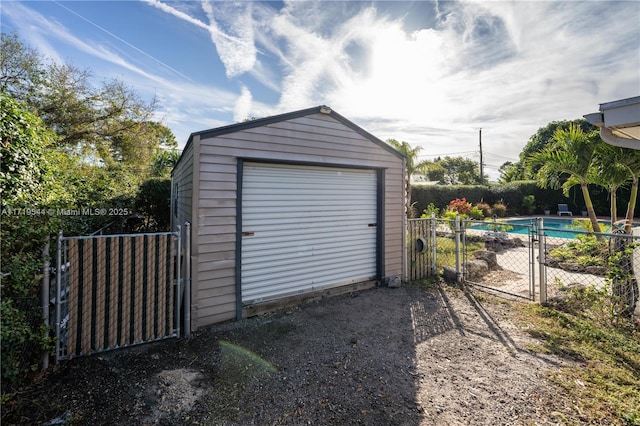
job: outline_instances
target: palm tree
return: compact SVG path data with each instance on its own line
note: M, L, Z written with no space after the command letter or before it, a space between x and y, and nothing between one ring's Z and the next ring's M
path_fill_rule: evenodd
M598 142L597 133L586 134L578 125L571 123L567 129L558 128L552 136L555 143L545 146L541 151L531 154L526 160L528 167L539 167L535 176L538 183L542 188L562 188L565 196L569 196L569 189L579 183L584 199L586 208L595 233L600 233L601 229L594 210L588 187L593 172L592 163ZM567 181L561 183L562 178L568 175Z
M599 145L594 157L594 166L591 181L596 184L606 188L610 195L610 212L612 229L617 220L617 190L630 180L627 168L620 163L622 148L603 143Z
M630 197L626 214L625 233L631 233L635 208L637 201L640 179L640 150L626 149L623 148L624 154L621 159L620 162L623 166L627 168L631 178L631 188Z
M400 142L394 139L388 139L386 142L394 148L406 156L406 164L405 187L406 194L405 198L406 202L406 211L408 216L412 218L415 214L411 204L411 177L418 173L424 172L428 166L429 162L428 160L418 161L417 159L418 155L422 148L421 146L412 147L406 142Z
M631 180L636 180L636 187L635 191L632 190L630 201L635 207L635 193L637 193L637 170L640 169L640 155L632 150L603 143L598 146L595 155L595 163L594 172L592 178L593 182L606 188L610 194L611 208L611 221L612 229L617 220L617 190ZM634 173L636 173L636 179L634 179Z

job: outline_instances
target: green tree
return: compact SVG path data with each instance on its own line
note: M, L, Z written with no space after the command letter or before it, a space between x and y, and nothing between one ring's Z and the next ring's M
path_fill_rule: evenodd
M514 163L514 162L507 161L500 166L499 170L500 176L498 180L499 184L505 184L511 182L518 181L524 179L524 170L522 162L519 161Z
M2 392L15 385L27 374L37 368L41 352L49 348L48 331L39 317L38 301L40 275L42 266L43 248L51 231L52 217L41 211L45 206L41 204L56 177L56 173L47 160L47 149L55 143L57 137L42 123L39 118L9 96L0 93L0 202L2 209L0 220L0 303Z
M43 60L37 51L22 44L16 34L8 34L2 33L0 36L0 92L8 95L15 99L17 99L27 102L33 97L37 89L43 80L44 76Z
M459 157L447 157L436 162L445 169L444 180L443 184L458 185L469 185L480 184L479 169L478 163L470 159Z
M171 180L168 178L152 178L143 182L136 197L135 204L136 211L145 217L145 231L169 231L170 225L170 214Z
M171 171L177 163L180 157L180 152L173 150L162 150L153 157L151 164L151 175L155 177L167 177L170 175Z
M53 64L46 70L46 80L34 105L45 123L55 130L60 137L59 144L77 150L85 155L96 155L105 162L112 160L130 162L131 154L143 149L149 149L146 143L140 147L140 134L145 132L144 123L150 121L155 105L155 100L149 103L145 102L134 92L118 80L112 80L97 88L91 84L92 74L89 70L83 70L68 64L59 65Z
M446 171L444 167L438 162L435 161L431 162L425 162L425 173L430 181L435 181L443 185L445 180L446 175Z
M597 184L606 188L610 195L610 210L611 222L612 228L617 219L617 190L631 180L631 175L628 168L623 163L631 153L628 153L629 150L604 143L600 143L595 153L594 162L593 174L590 180Z
M35 115L30 113L21 105L12 98L0 92L0 186L0 202L3 208L10 206L10 203L22 203L33 200L39 194L38 190L45 180L47 162L44 156L44 150L55 142L55 135L50 132Z
M564 195L568 196L570 188L575 185L580 185L589 217L595 232L601 232L600 226L597 220L588 188L593 171L592 164L598 142L602 143L596 131L586 135L580 126L572 123L567 129L557 128L553 135L554 143L548 144L539 151L531 154L527 159L526 165L537 172L535 177L539 185L543 188L552 188L556 189L562 187Z
M394 139L388 139L386 142L400 152L406 156L405 194L406 206L406 212L409 217L414 217L415 215L411 203L411 177L418 173L424 173L426 165L429 161L418 161L418 155L422 148L421 146L412 147L406 142L400 142Z
M3 37L0 50L2 65L1 85L4 92L17 94L30 110L39 115L45 125L56 133L56 149L49 149L50 159L60 166L58 172L60 180L64 179L66 190L47 195L48 201L66 209L104 207L133 209L133 203L141 183L152 174L152 158L162 150L177 148L177 141L169 128L151 119L156 101L145 102L140 96L117 79L94 86L92 73L69 64L49 64L35 51L22 44L16 35ZM121 218L85 216L63 218L64 233L86 233L116 222Z
M71 153L80 154L89 162L107 165L116 162L121 162L143 173L160 147L171 148L177 146L171 131L161 124L151 120L156 104L155 99L146 102L134 91L117 79L107 81L98 86L94 86L92 72L87 69L81 69L71 64L47 63L37 52L22 44L16 35L10 36L3 35L0 51L2 66L0 81L4 93L12 93L18 100L26 103L31 110L37 113L46 125L58 134L58 144Z
M539 152L547 146L555 143L554 138L554 133L559 129L567 130L571 124L577 125L582 129L584 133L589 133L597 129L597 128L589 123L584 119L571 120L553 121L538 129L530 138L519 155L519 161L512 163L504 163L500 170L501 175L499 181L504 184L509 182L535 179L538 166L532 166L526 167L527 159L535 153Z
M631 182L630 192L630 196L625 217L625 233L631 233L638 192L640 176L640 150L636 150L618 147L603 143L597 157L596 165L599 171L604 177L608 179L608 185L616 189L626 182Z

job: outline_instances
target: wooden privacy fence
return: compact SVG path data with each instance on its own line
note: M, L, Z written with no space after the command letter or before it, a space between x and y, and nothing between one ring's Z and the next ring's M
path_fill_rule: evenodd
M424 279L437 273L435 269L435 220L427 219L409 219L407 223L407 259L408 263L407 274L407 280L414 281Z
M178 335L180 331L180 307L182 299L180 256L181 245L179 233L155 233L108 236L72 237L59 237L58 252L58 277L56 302L56 360L142 343Z

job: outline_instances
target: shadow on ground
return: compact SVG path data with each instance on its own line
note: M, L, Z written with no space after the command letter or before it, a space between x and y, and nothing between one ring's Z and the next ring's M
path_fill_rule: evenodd
M553 366L553 360L530 355L512 335L517 330L503 327L506 302L494 313L471 293L456 289L405 285L400 289L378 288L317 301L292 310L215 326L198 332L188 339L176 339L70 360L52 369L3 405L2 424L326 424L415 425L428 424L517 424L527 419L545 419L542 409L546 385L540 371Z

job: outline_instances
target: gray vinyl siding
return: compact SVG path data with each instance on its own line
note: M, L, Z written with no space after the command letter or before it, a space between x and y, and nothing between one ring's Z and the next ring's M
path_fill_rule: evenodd
M183 226L186 221L192 221L192 215L193 183L194 183L193 174L193 145L189 145L183 153L180 161L172 172L172 199L171 208L172 212L171 217L172 229L176 229L177 225Z
M236 214L237 158L278 163L283 161L321 165L363 167L385 169L385 185L384 212L386 221L384 231L384 276L396 275L401 277L403 272L403 160L327 114L316 113L208 138L199 139L197 134L190 143L198 153L199 180L194 210L198 222L193 231L194 276L197 274L197 288L193 295L193 307L198 313L192 312L193 328L198 328L218 322L235 318L236 288L235 268L236 264Z

